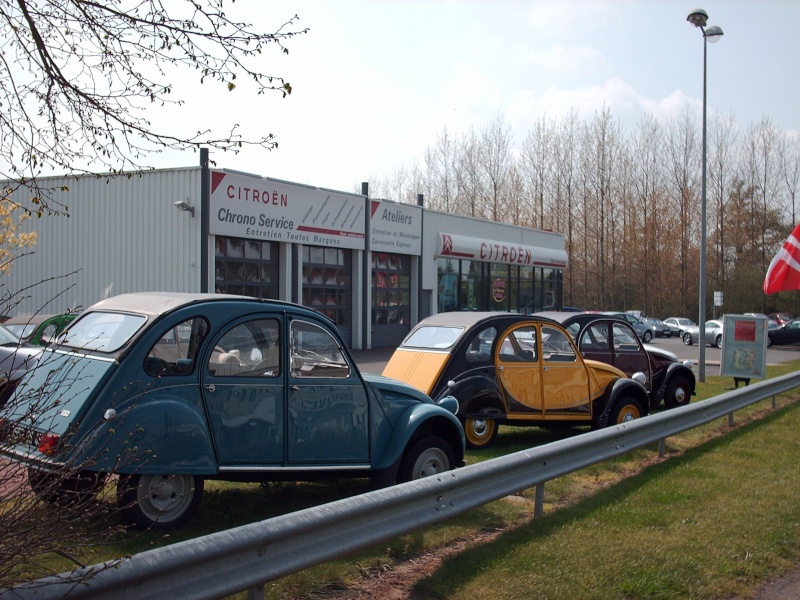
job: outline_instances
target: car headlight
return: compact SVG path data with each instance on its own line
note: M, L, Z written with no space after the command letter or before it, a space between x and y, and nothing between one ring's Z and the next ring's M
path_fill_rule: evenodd
M443 397L436 402L438 405L444 408L453 414L457 414L459 409L459 403L457 399L452 395L448 395Z

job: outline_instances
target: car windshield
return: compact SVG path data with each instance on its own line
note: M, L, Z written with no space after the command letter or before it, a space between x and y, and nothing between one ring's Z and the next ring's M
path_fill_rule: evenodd
M91 312L79 319L69 328L61 341L61 345L68 346L90 351L112 352L119 349L128 342L131 338L146 322L146 316L132 314L103 312Z
M31 323L18 323L6 325L6 328L19 338L23 338L27 337L32 334L35 328L35 325Z
M463 331L463 327L443 326L423 326L414 331L406 340L403 345L408 346L437 349L450 348L459 337Z

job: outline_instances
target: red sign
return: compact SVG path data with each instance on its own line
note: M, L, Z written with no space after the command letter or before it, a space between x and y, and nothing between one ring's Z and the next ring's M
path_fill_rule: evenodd
M756 321L735 321L734 334L734 341L749 342L756 342Z

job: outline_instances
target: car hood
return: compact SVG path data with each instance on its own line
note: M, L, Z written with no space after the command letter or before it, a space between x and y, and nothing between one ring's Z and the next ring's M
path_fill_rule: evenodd
M405 396L423 403L433 403L432 399L427 395L414 387L401 381L380 375L368 373L362 373L362 377L373 389L377 390L383 395L387 393L393 396Z
M677 362L678 360L677 355L660 347L649 344L643 344L646 351L650 354L654 355Z

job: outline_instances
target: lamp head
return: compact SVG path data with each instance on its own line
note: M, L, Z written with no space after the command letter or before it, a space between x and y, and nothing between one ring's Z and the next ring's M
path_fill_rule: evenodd
M195 215L195 210L194 206L190 205L188 201L184 200L180 200L175 202L174 204L177 209L181 211L189 212L193 218Z
M710 43L715 43L719 41L723 34L722 29L718 26L714 25L709 27L704 30L703 34L705 39Z
M698 27L705 27L708 19L708 15L705 10L701 9L695 9L688 15L687 20L695 26Z

